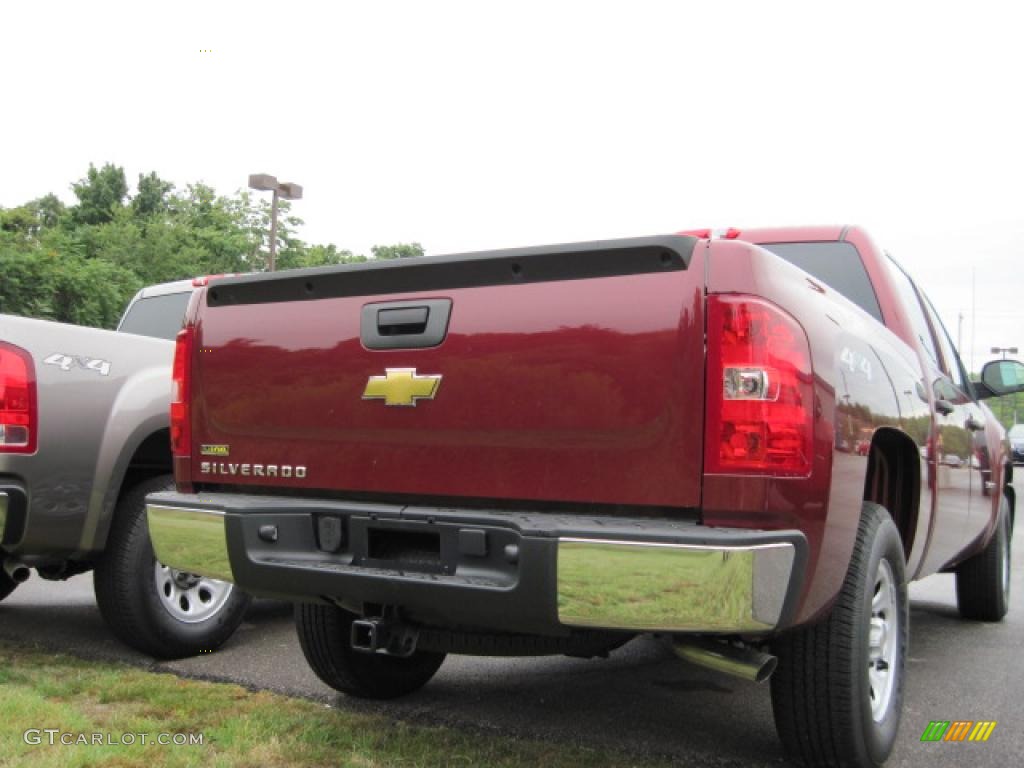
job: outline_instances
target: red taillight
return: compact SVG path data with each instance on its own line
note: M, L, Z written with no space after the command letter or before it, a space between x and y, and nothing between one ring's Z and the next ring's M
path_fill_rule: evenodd
M749 296L712 296L708 300L707 323L708 354L705 471L709 473L736 473L787 476L807 476L811 470L813 391L809 348L805 332L791 316L767 301Z
M194 330L193 326L188 325L177 334L172 374L172 392L170 408L170 430L172 454L176 457L189 457L191 452L190 391L190 380Z
M36 450L37 436L37 407L35 371L31 356L22 348L0 342L0 452L17 453L32 453Z

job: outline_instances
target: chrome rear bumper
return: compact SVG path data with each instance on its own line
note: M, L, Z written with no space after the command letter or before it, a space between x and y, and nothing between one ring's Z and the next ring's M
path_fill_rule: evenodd
M559 538L557 580L559 622L571 626L660 631L756 632L771 629L778 624L787 593L795 555L794 545L787 542L735 547L715 547L695 545Z
M173 568L222 580L233 582L234 578L228 554L223 510L193 509L147 505L150 536L157 559L162 563Z
M764 634L785 626L794 614L806 560L806 541L800 532L707 528L694 522L393 506L323 500L204 493L199 495L155 494L148 499L150 532L158 559L172 568L230 581L251 593L300 600L336 599L347 604L401 605L426 624L471 626L519 632L563 634L570 627L641 632ZM324 545L325 517L338 535ZM402 545L413 540L417 551L402 555ZM433 545L435 554L423 555Z

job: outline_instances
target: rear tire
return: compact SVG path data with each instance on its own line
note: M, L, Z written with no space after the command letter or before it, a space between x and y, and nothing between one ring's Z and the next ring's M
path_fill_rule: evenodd
M815 766L879 766L887 759L895 742L902 708L909 613L903 547L898 531L886 509L865 501L852 557L839 598L821 622L781 635L772 647L780 663L770 682L776 728L787 752L803 764Z
M1006 615L1009 605L1011 566L1011 535L1009 505L1008 499L1003 495L1001 501L995 532L984 550L959 565L956 570L956 584L958 609L964 618L991 622L1000 621Z
M295 608L295 624L301 647L308 663L317 676L327 685L343 693L356 697L370 699L391 699L406 695L422 688L436 673L445 659L445 653L415 651L410 657L400 657L354 650L351 646L351 625L358 617L352 613L331 605L299 603Z
M229 583L196 577L167 569L156 561L149 535L144 498L150 493L173 489L175 483L169 474L141 482L126 492L118 502L104 553L94 569L94 590L101 613L114 634L124 643L142 652L161 659L182 658L216 650L231 636L242 620L252 598ZM203 590L208 601L202 605ZM168 589L163 597L158 590Z

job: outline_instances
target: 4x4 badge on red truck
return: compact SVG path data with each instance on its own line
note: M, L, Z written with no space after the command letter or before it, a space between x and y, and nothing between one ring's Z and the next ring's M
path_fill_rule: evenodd
M415 368L387 368L384 376L370 376L368 380L362 396L363 400L383 399L386 406L415 406L418 399L434 399L440 385L442 376L438 374L430 375L418 375Z

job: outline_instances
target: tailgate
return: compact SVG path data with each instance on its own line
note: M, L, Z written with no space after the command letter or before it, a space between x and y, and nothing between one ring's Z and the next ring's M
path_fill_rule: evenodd
M704 389L703 266L693 238L668 236L297 271L224 280L209 288L199 312L193 370L193 480L198 483L408 496L692 507L699 503Z

